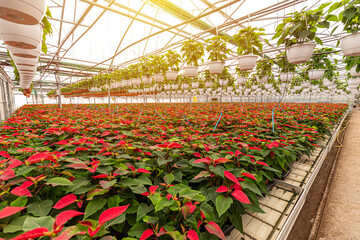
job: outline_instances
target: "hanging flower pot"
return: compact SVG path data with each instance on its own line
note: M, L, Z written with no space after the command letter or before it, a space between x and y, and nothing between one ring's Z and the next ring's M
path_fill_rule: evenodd
M173 84L172 83L171 88L174 90L178 89L179 85L177 84Z
M313 69L315 70L310 70L308 71L308 75L311 80L318 80L322 78L323 77L326 70L324 69Z
M356 86L357 87L360 83L360 78L351 78L353 79L349 79L348 82L349 87L352 86Z
M308 88L310 86L310 82L302 82L301 85L303 88Z
M290 64L299 64L307 62L311 57L315 49L316 44L314 43L301 43L303 44L298 44L290 47L290 48L287 49L287 58Z
M287 82L291 81L294 75L294 73L280 73L280 80L283 82Z
M352 68L351 66L350 72L351 76L355 77L359 77L360 76L360 72L357 72L356 70L357 66L353 66Z
M359 32L343 37L341 40L340 47L342 52L344 56L359 56L360 54L360 32Z
M329 79L324 79L323 84L325 87L330 87L333 83L328 80Z
M256 64L258 57L259 56L253 55L243 55L238 57L238 65L240 70L243 71L253 70Z
M301 88L301 86L294 86L294 90L297 91L299 91Z
M225 64L224 62L218 61L213 61L209 63L209 68L210 74L221 74L224 68Z
M219 84L220 86L224 86L227 85L228 81L227 79L219 79Z
M233 87L227 87L227 91L229 92L233 91Z
M163 82L164 78L164 75L162 73L158 73L154 75L155 79L156 84L157 83L159 83Z
M8 21L20 24L31 25L35 25L39 23L42 19L46 9L46 4L45 0L0 0L0 18L4 19Z
M167 70L165 74L167 79L171 81L175 81L177 77L178 73L177 71L173 71L169 70L168 72Z
M210 88L213 86L213 82L209 81L208 81L206 82L205 83L205 87Z
M261 78L260 78L257 76L256 75L257 81L260 85L261 84L265 83L268 79L268 76L266 75L264 76Z
M186 66L185 68L184 66L185 75L188 77L196 77L196 76L198 72L198 67L196 66Z
M146 77L146 76L142 78L144 84L150 84L152 79L150 78L152 77Z
M20 72L24 70L29 70L35 72L37 68L35 65L29 66L20 65L16 65L18 69L19 73Z
M196 88L195 89L199 87L199 82L192 82L191 84L192 88Z
M37 65L38 61L38 59L36 58L26 58L14 56L11 52L10 54L13 60L17 67L18 66L33 66Z
M34 59L38 59L39 55L40 57L41 45L40 45L35 49L22 49L14 47L8 46L9 51L15 56L25 58Z
M245 77L238 77L237 80L236 80L239 85L244 85L246 82L247 78Z
M0 19L0 37L7 45L23 49L36 49L40 44L42 40L43 27L41 24L33 25L27 25L19 24Z
M182 84L182 89L188 89L189 87L189 85L185 83Z
M266 84L264 85L265 89L271 89L273 85L271 84Z

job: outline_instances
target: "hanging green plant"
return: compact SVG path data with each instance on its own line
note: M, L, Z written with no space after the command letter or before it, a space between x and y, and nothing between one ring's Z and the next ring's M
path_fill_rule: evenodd
M251 27L250 25L249 27L242 29L240 29L238 33L234 35L232 39L234 43L238 46L237 50L237 54L240 55L248 55L253 54L258 56L262 55L263 47L263 41L269 43L267 39L261 40L260 36L265 35L264 30L263 28Z
M182 44L181 53L182 51L182 57L184 61L187 65L194 66L198 66L200 60L202 63L203 61L202 57L204 56L204 48L203 44L194 40L189 39L189 40L184 41Z
M325 22L321 22L321 17L323 17L323 9L319 8L319 9L305 11L305 8L299 12L297 11L293 13L289 14L290 16L284 19L283 22L278 25L275 31L275 36L274 34L273 39L278 39L277 44L279 47L283 43L288 48L294 45L304 43L315 42L321 45L323 44L320 38L317 37L316 34L318 27L323 28L329 25Z

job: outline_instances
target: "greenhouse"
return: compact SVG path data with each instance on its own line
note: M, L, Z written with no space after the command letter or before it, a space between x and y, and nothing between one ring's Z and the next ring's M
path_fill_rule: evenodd
M30 239L75 240L245 240L360 239L360 203L359 196L360 150L358 146L360 131L360 0L80 0L0 0L0 240L25 240Z

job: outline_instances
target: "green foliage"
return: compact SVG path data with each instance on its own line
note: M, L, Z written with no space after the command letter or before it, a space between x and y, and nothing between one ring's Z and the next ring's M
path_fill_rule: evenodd
M260 78L264 77L265 76L271 77L273 75L272 71L272 67L274 64L274 60L270 59L265 59L261 61L257 61L256 70L256 75Z
M315 41L322 46L322 41L316 35L318 27L328 27L327 23L320 22L321 18L323 15L323 9L310 10L306 11L303 9L299 12L297 11L293 13L289 14L290 16L284 19L282 23L277 26L273 39L278 39L277 45L285 44L286 48L296 44Z
M326 12L327 14L325 18L326 21L337 22L341 21L343 25L343 31L345 31L349 33L355 33L360 31L360 17L359 19L360 11L360 1L358 0L343 0L330 4L332 5L327 4L322 7L327 8ZM337 15L334 15L333 12L335 12L340 9L344 9ZM333 33L336 29L337 27L331 32Z
M208 60L213 61L222 61L222 62L228 59L228 58L227 54L231 54L232 50L228 48L227 47L227 43L229 42L230 38L226 36L215 36L205 41L205 45L207 43L206 50L209 54Z
M278 66L280 70L280 73L292 73L296 71L297 64L292 64L288 61L285 53L280 53L282 54L277 55L277 60L276 58L275 62Z
M173 71L179 71L180 69L179 67L182 60L180 54L172 50L170 50L165 53L165 57L167 64L168 69L167 70L169 69Z
M356 66L356 71L359 72L360 72L360 56L354 56L350 57L344 57L344 58L343 62L347 65L345 65L345 69L348 71L354 66Z
M150 57L149 55L150 65L151 63L151 68L153 73L156 74L160 73L165 74L165 72L168 68L167 62L165 60L165 56L163 55L151 55Z
M203 44L194 40L189 39L189 40L184 41L182 44L181 53L182 51L182 57L186 64L194 66L198 66L199 62L200 59L202 63L203 61L202 57L204 56L204 48Z
M48 20L48 18L53 18L50 10L48 6L47 9L45 13L45 15L42 20L42 25L43 23L44 27L42 38L42 52L44 52L44 54L48 54L47 53L46 36L49 35L51 36L53 32L52 26Z
M264 29L262 28L252 28L250 25L249 27L242 29L241 28L237 34L233 36L233 41L238 45L237 52L238 55L247 55L251 54L258 55L262 55L263 44L259 36L266 35L263 33ZM264 41L268 43L268 42L265 38Z

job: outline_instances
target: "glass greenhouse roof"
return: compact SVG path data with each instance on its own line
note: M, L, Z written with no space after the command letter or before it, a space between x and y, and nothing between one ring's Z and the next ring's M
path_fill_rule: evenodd
M60 80L63 84L72 83L103 70L120 67L133 63L142 57L171 49L179 51L181 42L189 38L195 39L202 42L215 34L225 34L231 36L237 33L239 29L248 26L265 28L265 38L269 40L271 44L264 47L264 52L270 56L274 56L282 51L282 47L276 48L275 41L271 40L277 26L288 13L299 11L303 8L310 9L331 1L321 0L246 0L100 0L96 1L88 0L46 0L54 18L50 20L53 30L53 34L47 38L48 54L42 54L38 67L40 71L36 74L34 82L51 83L56 83L56 63L59 62ZM331 30L326 29L317 34L324 42L324 46L330 46L338 49L335 44L342 34L336 34L329 36ZM0 47L1 60L9 62L4 44ZM13 78L13 67L5 66L5 71ZM226 64L235 64L235 54L233 60ZM341 55L335 57L341 60ZM338 70L344 70L341 65Z

